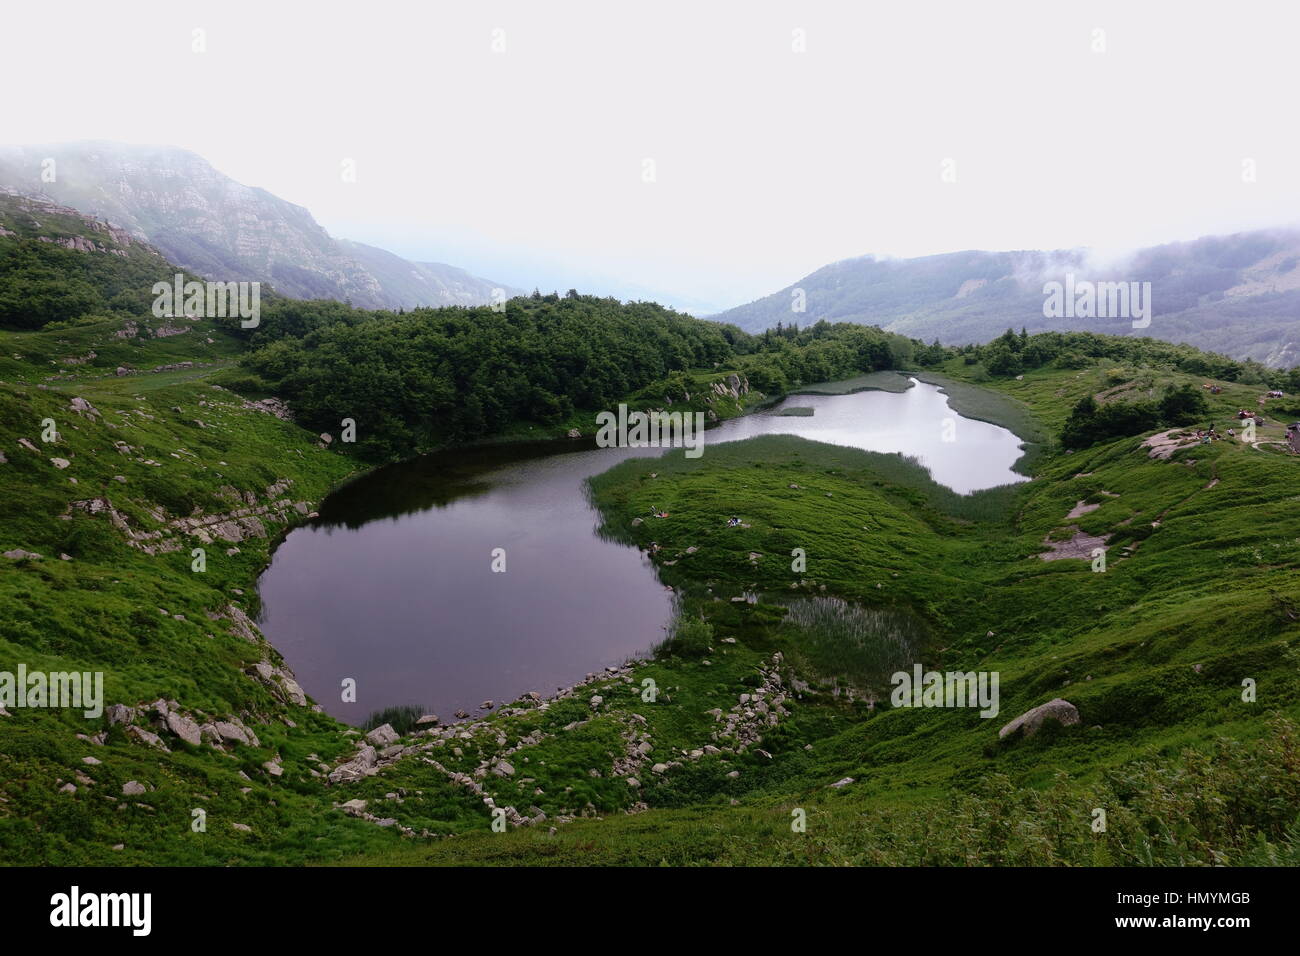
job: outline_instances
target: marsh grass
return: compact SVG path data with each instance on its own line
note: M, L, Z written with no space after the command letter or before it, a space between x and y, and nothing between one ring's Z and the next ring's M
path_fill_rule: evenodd
M818 597L790 600L782 623L797 632L794 641L800 653L818 674L843 680L857 688L878 692L888 685L890 675L912 665L927 640L926 628L920 620L906 612L889 609L868 609L836 597Z

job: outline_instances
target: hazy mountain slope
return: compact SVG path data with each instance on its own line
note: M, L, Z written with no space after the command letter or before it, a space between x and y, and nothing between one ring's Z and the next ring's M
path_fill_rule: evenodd
M371 309L487 302L493 283L470 276L429 275L425 267L407 264L420 278L412 280L397 256L333 239L307 211L264 190L236 183L194 153L171 147L135 146L102 141L50 146L0 147L0 183L28 194L41 195L119 225L141 240L147 240L174 262L201 275L224 280L254 280L266 283L282 294L300 298L333 298ZM56 161L54 182L44 181L41 164L50 157ZM385 279L399 283L396 289L387 288Z
M1277 365L1295 364L1300 358L1300 231L1257 231L1144 249L1117 266L1096 267L1083 250L1044 252L963 252L912 259L889 260L866 257L831 264L771 295L713 317L754 332L782 322L805 325L820 319L871 323L910 336L952 344L988 341L1010 326L1036 331L1083 330L1102 333L1149 335ZM1043 315L1043 282L1063 279L1068 272L1084 280L1151 282L1152 322L1147 329L1135 331L1129 319L1049 318ZM791 309L796 288L806 294L806 310L800 314Z
M520 290L475 276L464 270L448 264L412 262L383 249L342 239L339 244L378 281L387 299L396 301L398 305L406 308L434 304L478 305L490 302L495 289L500 289L507 298L524 293Z

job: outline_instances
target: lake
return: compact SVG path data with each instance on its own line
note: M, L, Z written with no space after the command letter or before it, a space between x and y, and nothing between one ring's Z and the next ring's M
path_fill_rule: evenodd
M356 725L387 705L415 704L449 721L456 710L478 713L481 701L508 702L531 690L546 694L645 651L662 638L672 594L658 580L652 562L637 549L598 536L599 516L586 500L584 481L629 457L658 456L664 449L597 448L586 439L489 446L443 452L382 468L344 487L321 503L319 518L290 532L258 583L264 608L260 628L288 662L304 689L333 716ZM1005 428L957 416L939 388L915 380L906 392L866 391L842 395L793 395L771 409L726 422L706 433L704 460L711 445L769 434L795 434L816 441L918 457L937 481L963 494L1024 479L1010 470L1021 454L1020 440ZM341 701L341 684L348 677L356 682L356 703ZM492 572L493 550L506 553L506 573ZM813 415L781 415L784 408L812 408Z

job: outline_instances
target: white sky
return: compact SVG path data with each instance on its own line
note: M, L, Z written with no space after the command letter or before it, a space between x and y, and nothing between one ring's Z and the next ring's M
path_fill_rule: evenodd
M462 266L503 282L626 294L638 290L689 307L725 307L766 294L833 260L869 253L909 256L971 248L1004 249L1091 246L1114 251L1168 240L1300 221L1299 4L1291 2L808 2L380 2L167 2L9 3L0 13L5 89L0 106L0 138L14 144L97 138L186 146L236 179L306 206L331 233ZM342 158L356 159L357 183L341 182ZM206 29L207 53L191 52L192 29ZM940 180L946 158L956 161L956 183ZM806 53L792 52L794 29L806 31ZM1257 164L1257 182L1242 182L1242 161ZM644 159L655 161L657 182L642 182ZM1106 53L1091 52L1097 28L1105 31ZM504 30L505 53L492 52L494 29Z

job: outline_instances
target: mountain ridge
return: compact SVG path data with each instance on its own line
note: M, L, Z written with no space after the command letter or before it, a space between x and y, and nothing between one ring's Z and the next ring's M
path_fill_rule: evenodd
M363 307L388 309L487 303L499 287L508 297L514 290L451 266L411 262L386 251L330 236L305 207L289 202L260 187L243 185L220 172L196 152L168 146L139 146L103 141L84 141L60 145L0 146L0 183L29 196L50 201L115 224L186 269L211 278L263 282L292 298L333 298Z
M783 323L809 324L823 319L871 324L905 335L957 345L985 343L1012 326L1030 331L1089 331L1122 335L1143 334L1282 367L1300 364L1300 228L1290 227L1213 236L1145 248L1114 264L1097 263L1088 249L996 251L968 250L900 260L869 255L832 262L769 295L709 317L755 333ZM1151 282L1152 325L1136 331L1129 317L1062 319L1045 316L1043 282L1064 279L1068 273L1092 281ZM794 312L798 290L803 290L805 311Z

